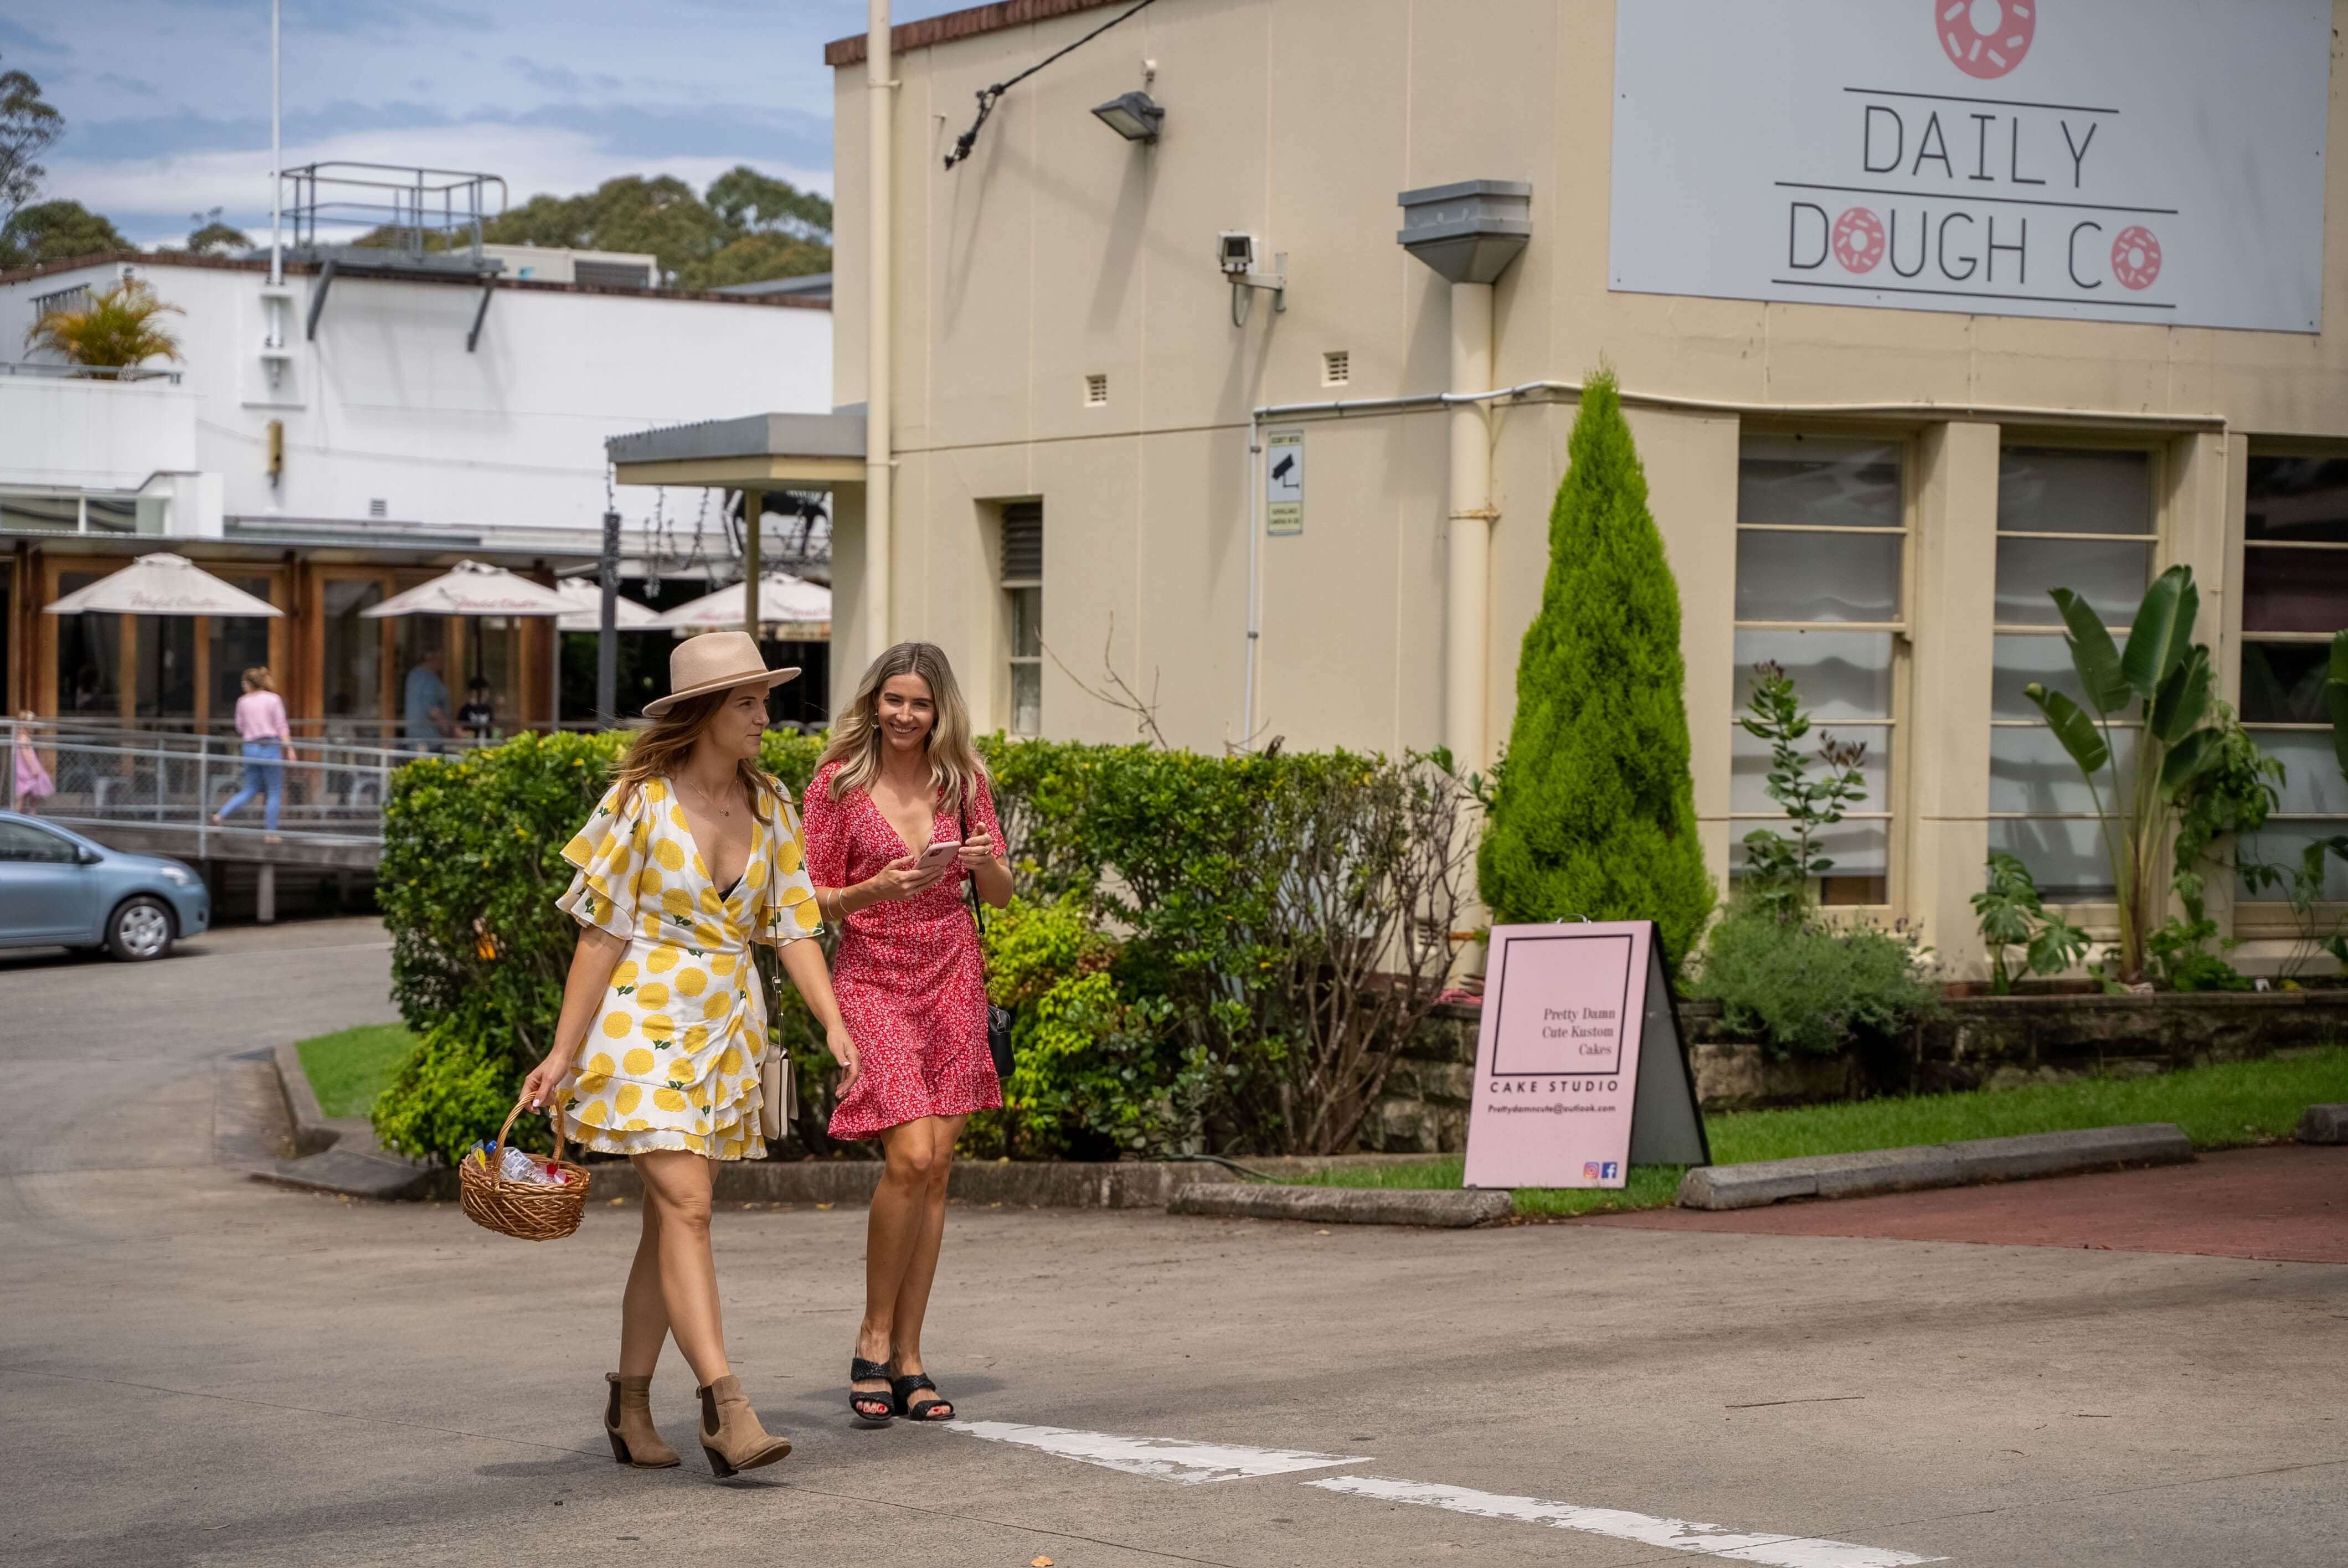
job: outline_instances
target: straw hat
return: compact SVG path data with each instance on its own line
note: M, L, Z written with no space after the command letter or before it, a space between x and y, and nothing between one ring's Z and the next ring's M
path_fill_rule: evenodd
M671 651L671 693L645 704L643 711L647 718L660 718L681 700L745 684L761 684L769 689L798 677L802 671L798 666L776 670L767 667L755 640L739 630L705 633L684 640Z

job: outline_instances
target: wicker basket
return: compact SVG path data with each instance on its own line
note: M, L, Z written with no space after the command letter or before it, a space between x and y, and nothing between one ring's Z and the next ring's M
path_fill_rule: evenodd
M540 1242L571 1235L582 1223L592 1179L586 1168L563 1159L563 1118L559 1108L549 1117L554 1132L553 1163L568 1174L568 1181L557 1186L504 1183L495 1157L483 1167L469 1158L459 1163L461 1208L468 1216L482 1226L519 1239ZM523 1107L518 1102L502 1127L494 1150L501 1156L508 1133Z

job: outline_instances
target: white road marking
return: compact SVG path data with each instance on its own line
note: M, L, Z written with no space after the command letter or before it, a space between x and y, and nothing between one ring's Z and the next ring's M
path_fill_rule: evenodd
M1132 1474L1154 1477L1190 1484L1284 1473L1362 1461L1368 1456L1351 1456L1108 1434L1069 1429L989 1420L951 1422L948 1430L989 1440L1014 1444Z
M1948 1559L1921 1557L1898 1551L1820 1539L1765 1532L1734 1532L1715 1525L1525 1497L1493 1494L1461 1487L1360 1476L1312 1480L1303 1484L1344 1494L1433 1506L1479 1517L1508 1519L1607 1536L1648 1545L1780 1568L1900 1568Z

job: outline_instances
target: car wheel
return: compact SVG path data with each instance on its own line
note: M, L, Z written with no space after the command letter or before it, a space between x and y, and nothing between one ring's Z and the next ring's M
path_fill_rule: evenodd
M144 961L160 958L170 953L173 938L172 920L167 907L156 897L141 896L125 901L114 912L108 922L106 947L114 958L122 961Z

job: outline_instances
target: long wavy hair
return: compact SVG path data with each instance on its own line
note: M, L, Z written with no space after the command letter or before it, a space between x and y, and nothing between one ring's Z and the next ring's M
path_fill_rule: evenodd
M621 787L617 804L623 809L644 783L654 778L675 778L709 723L732 696L734 689L729 687L683 700L637 733L613 771L613 783ZM737 764L737 774L748 797L755 818L771 825L770 808L780 800L776 781L759 768L754 760L743 759Z
M846 710L834 717L831 739L818 767L835 763L841 764L829 784L834 801L871 786L880 775L884 740L876 714L880 695L888 680L909 674L920 677L929 688L935 715L925 744L933 784L949 810L963 811L971 784L985 777L985 769L973 746L969 713L945 652L927 642L901 642L885 651L869 666Z

